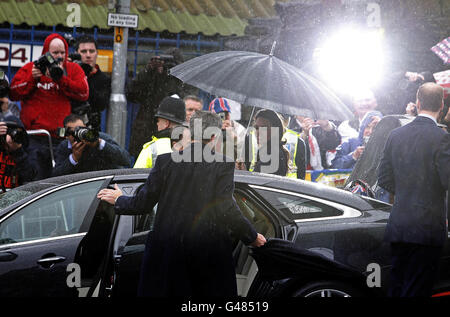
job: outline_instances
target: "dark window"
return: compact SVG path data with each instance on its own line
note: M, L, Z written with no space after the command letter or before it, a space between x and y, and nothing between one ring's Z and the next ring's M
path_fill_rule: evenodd
M257 232L261 233L266 237L275 237L275 229L271 221L260 208L254 202L243 195L242 193L238 191L234 193L234 197L240 209L243 214L254 226Z
M81 225L92 202L95 198L105 180L99 180L68 187L49 194L32 203L20 210L0 224L0 244L7 244L47 238L79 233Z
M235 192L234 197L242 213L244 214L260 233L264 233L270 237L275 237L275 230L270 220L258 206L253 202L245 197L241 193ZM156 204L152 212L141 215L135 216L134 221L134 228L133 233L137 233L152 230L154 223L157 208Z
M134 224L133 233L138 233L152 230L154 224L157 207L158 204L156 204L152 211L149 213L134 216Z
M326 204L307 198L273 191L257 189L258 193L262 195L273 207L291 219L297 220L330 217L340 216L343 215L343 211Z

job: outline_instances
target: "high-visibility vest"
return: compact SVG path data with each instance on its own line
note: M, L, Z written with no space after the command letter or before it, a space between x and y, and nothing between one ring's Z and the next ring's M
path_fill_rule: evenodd
M292 178L297 178L297 172L298 168L295 162L298 148L298 139L300 138L300 134L292 130L286 128L286 132L283 136L283 140L286 140L285 148L289 151L289 153L288 172L286 176Z
M257 158L258 147L256 135L255 130L251 130L249 133L249 137L250 149L248 150L252 151L250 153L251 161L249 169L250 172L253 172L256 164Z
M138 157L133 168L152 168L155 162L158 155L172 152L171 145L171 139L167 137L157 138L153 136L151 141L144 144L143 148Z

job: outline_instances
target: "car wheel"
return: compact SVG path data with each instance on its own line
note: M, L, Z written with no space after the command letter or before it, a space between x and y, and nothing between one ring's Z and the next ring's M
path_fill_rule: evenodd
M363 296L362 292L357 289L353 287L340 282L334 281L321 281L319 282L315 282L308 284L297 291L293 293L293 297L312 297L310 298L319 297L359 297Z

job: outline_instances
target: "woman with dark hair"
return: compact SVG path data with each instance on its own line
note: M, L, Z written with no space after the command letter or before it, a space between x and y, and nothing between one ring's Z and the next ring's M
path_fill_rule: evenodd
M250 156L245 167L244 164L237 164L237 169L247 169L250 171L286 176L288 171L289 153L285 147L282 138L285 130L280 116L275 111L263 109L258 112L255 116L254 126L255 130L255 138L251 134L246 137L246 149L254 149L248 142L252 142L252 139L257 142L257 152Z

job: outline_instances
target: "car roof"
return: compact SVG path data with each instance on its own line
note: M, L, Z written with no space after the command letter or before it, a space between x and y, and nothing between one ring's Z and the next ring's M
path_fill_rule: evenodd
M282 190L295 192L310 196L321 198L330 201L345 205L362 210L369 210L374 209L373 202L361 196L342 189L319 183L274 175L242 171L235 171L235 181L250 184L248 185L266 186Z
M243 171L235 170L235 182L238 184L244 184L270 187L282 190L297 192L307 195L318 197L349 206L362 210L367 210L374 209L372 204L362 197L343 190L334 188L330 186L311 182L273 175ZM106 170L73 174L49 178L42 180L28 183L15 189L26 192L36 193L40 191L64 184L80 181L87 179L108 176L114 176L113 181L132 181L141 182L145 180L148 176L150 169L143 168L141 169L130 168L128 169L122 169Z

